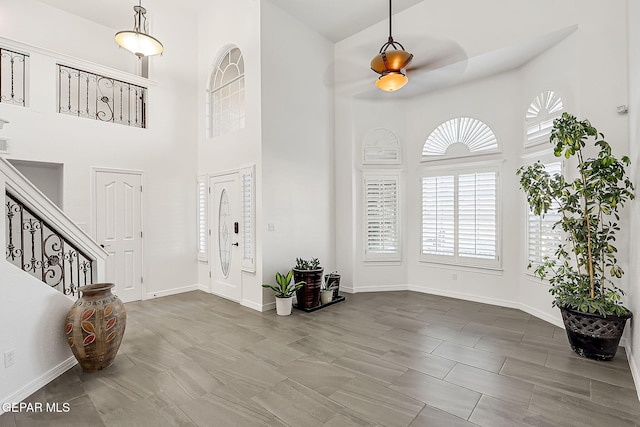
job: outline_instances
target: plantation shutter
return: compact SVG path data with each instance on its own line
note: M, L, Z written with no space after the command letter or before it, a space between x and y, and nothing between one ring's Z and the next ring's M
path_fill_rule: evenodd
M455 183L454 176L439 176L437 177L423 177L422 182L422 192L423 196L422 205L422 253L426 254L450 256L454 256L455 238Z
M497 228L496 172L491 172L482 173L462 174L458 176L458 256L486 259L496 259L497 251L496 239Z
M207 189L206 178L203 176L199 176L198 179L198 259L205 261L207 260Z
M242 249L242 265L245 270L254 271L255 267L254 258L254 243L255 239L253 231L254 229L254 220L253 216L254 208L253 195L254 191L253 176L253 168L242 170L241 177L241 196L242 240L243 244Z
M540 215L535 215L529 208L527 219L527 245L528 261L533 265L539 265L543 263L545 257L555 258L555 252L561 242L562 237L560 229L554 229L553 225L562 218L557 210L558 206L557 203L553 203L550 209L544 216ZM553 162L545 165L545 169L551 176L561 173L561 162Z
M399 175L366 175L364 180L366 219L366 254L376 259L376 255L391 256L400 256L399 209Z

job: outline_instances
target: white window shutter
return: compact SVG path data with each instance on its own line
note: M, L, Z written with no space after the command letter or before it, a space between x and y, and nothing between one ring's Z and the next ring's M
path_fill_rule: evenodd
M199 176L198 179L198 259L202 261L207 261L207 244L208 240L207 211L207 197L208 193L206 180L206 176Z
M455 190L454 176L438 176L436 177L423 177L422 182L422 192L423 196L422 205L422 221L423 225L422 236L422 254L454 256L455 238Z
M254 201L254 194L255 192L253 167L241 170L241 204L242 234L242 268L246 271L255 271L255 221L254 214L255 210Z
M399 175L381 175L367 174L364 178L366 229L366 244L365 255L368 260L395 260L400 259L400 230L399 195L400 179Z
M535 215L529 208L527 219L527 249L528 261L534 266L542 264L545 257L554 258L556 250L562 239L561 229L553 229L553 225L561 219L561 215L557 210L557 204L553 203L550 210L543 216ZM545 165L545 169L551 176L561 173L561 162L553 162Z
M458 256L465 257L496 260L497 252L497 208L496 185L496 172L491 172L458 175Z

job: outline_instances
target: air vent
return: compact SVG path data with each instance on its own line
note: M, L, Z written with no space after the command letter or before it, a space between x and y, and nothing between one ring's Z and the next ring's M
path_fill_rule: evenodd
M10 154L10 148L9 139L7 138L0 138L0 154Z

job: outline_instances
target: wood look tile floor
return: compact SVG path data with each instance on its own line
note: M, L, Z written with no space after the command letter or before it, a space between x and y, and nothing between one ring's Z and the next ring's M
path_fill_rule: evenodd
M623 347L611 362L596 362L578 357L570 350L563 330L517 310L411 292L394 292L347 295L347 300L312 313L297 312L282 318L273 311L260 313L200 291L127 304L128 324L123 343L113 366L98 373L86 374L77 366L26 399L30 402L69 404L69 413L6 413L0 416L0 427L43 426L375 426L640 426L640 406Z

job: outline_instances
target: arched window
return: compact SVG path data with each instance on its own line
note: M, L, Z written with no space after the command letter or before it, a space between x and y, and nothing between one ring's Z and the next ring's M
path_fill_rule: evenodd
M546 91L539 94L531 103L527 111L525 119L526 136L525 147L528 147L542 143L547 142L552 129L554 119L558 118L564 110L562 98L552 91Z
M440 157L458 157L485 153L498 152L498 143L494 133L486 124L479 120L472 118L462 117L452 119L439 125L429 136L424 144L422 154L423 160L434 160Z
M500 163L496 161L480 162L471 159L465 163L448 164L424 167L421 174L422 204L422 212L421 261L433 262L463 266L472 266L486 268L501 268L500 255ZM423 161L455 157L470 157L488 153L499 152L499 145L494 132L484 123L474 118L456 118L440 124L429 136L423 147L422 157Z
M245 96L244 63L241 51L236 47L231 47L223 53L211 75L208 90L207 120L209 137L217 137L241 129L245 127Z
M370 132L365 138L363 146L363 164L401 164L399 139L391 130L383 128L379 128Z

